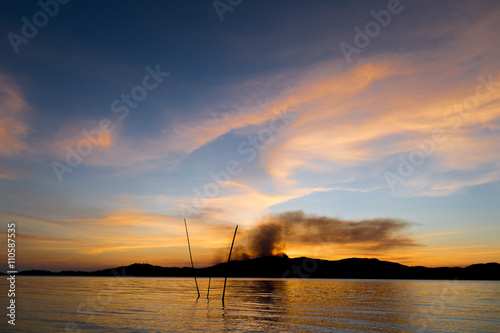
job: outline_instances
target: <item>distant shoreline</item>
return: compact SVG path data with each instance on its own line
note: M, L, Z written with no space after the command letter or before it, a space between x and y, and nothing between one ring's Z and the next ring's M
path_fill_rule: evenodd
M475 264L463 268L459 267L443 267L431 268L420 266L407 266L392 262L375 259L354 258L331 261L303 257L295 258L271 256L219 264L205 268L171 267L154 266L149 264L137 264L88 272L82 271L66 271L54 272L43 270L29 270L18 272L16 276L61 277L150 277L189 278L194 276L202 278L214 277L219 278L227 276L233 278L243 278L300 279L323 279L402 280L486 280L495 281L500 280L500 263L491 263Z
M365 279L359 278L275 278L261 277L263 278L255 277L231 277L231 280L247 280L270 281L312 281L310 282L319 281L317 282L326 281L335 281L358 282L413 282L421 281L436 282L451 281L464 282L500 282L500 279L458 279L454 280L442 279L374 279L367 278ZM167 279L176 280L180 279L184 280L192 280L194 277L173 277L167 276L163 277L159 276L123 276L119 277L109 276L77 276L55 275L22 275L17 278L25 279L23 278L62 278L60 279L69 278L98 278L107 279L111 278L130 279ZM211 277L212 280L224 280L224 277ZM198 280L208 280L210 277L197 277Z

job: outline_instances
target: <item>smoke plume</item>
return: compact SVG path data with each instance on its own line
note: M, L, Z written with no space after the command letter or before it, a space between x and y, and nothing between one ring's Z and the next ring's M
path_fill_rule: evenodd
M292 246L339 245L347 245L373 251L386 250L395 248L420 245L403 232L413 224L403 220L388 218L380 218L352 221L335 218L305 214L301 211L291 211L278 214L270 214L261 219L258 225L247 231L234 249L234 258L239 260L273 255L282 255L287 245Z

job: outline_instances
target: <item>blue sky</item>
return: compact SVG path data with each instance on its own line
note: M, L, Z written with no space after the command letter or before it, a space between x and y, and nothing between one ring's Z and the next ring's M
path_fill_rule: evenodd
M0 211L3 222L17 221L22 267L54 269L78 268L89 269L143 261L164 266L188 265L182 218L188 218L193 236L193 249L199 265L208 265L229 242L234 225L241 224L240 243L260 224L268 222L290 211L303 211L307 219L322 217L352 226L362 220L393 219L404 221L406 230L388 230L394 237L410 237L414 244L374 250L373 244L381 244L377 238L349 243L302 243L292 238L284 240L289 256L305 255L333 259L349 257L374 257L414 265L465 265L498 260L500 165L499 133L500 105L499 39L500 7L495 1L369 1L262 1L220 2L232 9L218 14L213 1L186 1L56 2L42 1L54 15L50 18L36 1L2 2L0 76L0 137L3 142L0 152ZM34 36L26 37L26 21L43 20ZM74 166L68 164L68 151L85 152ZM28 42L13 46L12 33ZM84 133L92 133L95 143Z

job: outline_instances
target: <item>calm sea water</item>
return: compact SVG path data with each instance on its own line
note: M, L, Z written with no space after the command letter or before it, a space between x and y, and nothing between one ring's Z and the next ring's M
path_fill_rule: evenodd
M7 323L6 313L1 316L0 331L27 332L500 332L500 282L371 280L286 280L230 279L227 286L225 304L221 303L223 279L212 279L209 302L206 298L208 279L199 279L201 296L198 300L193 279L153 278L107 278L21 277L17 279L16 296L16 325L14 329ZM6 294L7 286L6 281L1 281L2 295ZM6 297L2 296L2 307L5 313Z

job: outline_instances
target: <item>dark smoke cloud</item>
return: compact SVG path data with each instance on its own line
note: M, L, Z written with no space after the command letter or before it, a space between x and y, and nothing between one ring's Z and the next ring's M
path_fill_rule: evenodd
M235 247L234 254L235 259L242 259L283 254L287 245L326 245L331 244L355 246L368 250L381 251L401 247L420 245L404 233L412 224L403 220L387 218L380 218L352 221L314 215L308 215L301 211L291 211L279 214L271 214L264 217L258 225L246 232L242 239L238 241L241 245Z
M284 246L282 243L283 233L281 226L277 224L273 223L265 223L261 224L251 232L249 240L249 248L250 252L253 256L260 257L281 253Z

